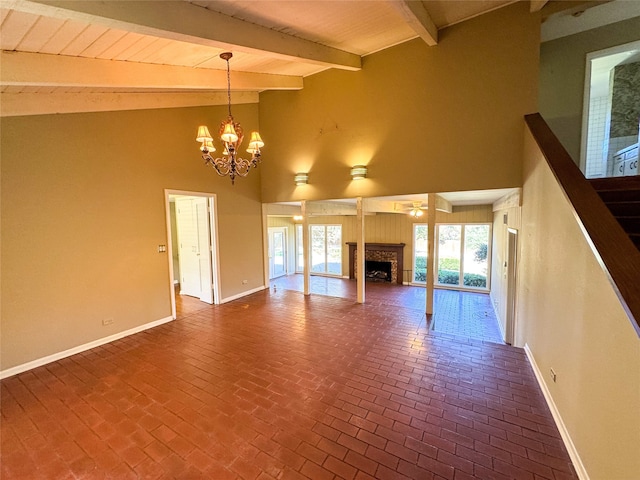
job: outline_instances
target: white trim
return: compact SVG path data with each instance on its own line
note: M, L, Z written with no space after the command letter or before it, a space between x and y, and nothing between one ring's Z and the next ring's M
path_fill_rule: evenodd
M1 371L0 372L0 380L56 361L94 348L122 338L163 324L174 320L173 316L170 316L154 321L102 338L44 357Z
M266 289L269 287L263 286L258 287L229 297L223 298L220 302L220 304L228 303L229 302L258 292Z
M544 377L537 364L529 346L525 342L524 350L531 365L536 378L550 410L568 453L571 459L579 479L584 480L589 480L590 478L575 446L563 421L559 411L545 382Z

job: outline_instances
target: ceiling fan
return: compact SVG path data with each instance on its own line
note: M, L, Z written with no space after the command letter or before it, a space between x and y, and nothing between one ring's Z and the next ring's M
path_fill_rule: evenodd
M423 216L425 212L423 211L428 208L423 203L418 201L419 202L413 202L410 204L396 204L396 209L402 211L406 211L410 215L417 218Z

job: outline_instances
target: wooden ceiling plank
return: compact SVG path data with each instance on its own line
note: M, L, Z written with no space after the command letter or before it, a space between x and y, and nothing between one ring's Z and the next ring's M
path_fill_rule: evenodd
M152 63L165 63L178 65L195 67L201 64L213 56L218 60L217 66L213 68L221 69L225 68L225 63L218 57L217 50L213 52L211 48L200 45L190 44L182 42L172 42L160 49L152 55L145 58L145 62Z
M361 70L361 56L316 43L231 17L182 1L164 1L160 9L153 2L137 1L126 1L77 2L66 0L8 0L11 8L37 14L66 18L98 24L111 28L203 45L235 50L255 54L268 55L288 60L303 61L308 63L349 70Z
M86 29L86 25L77 22L65 21L61 27L43 46L38 53L49 54L59 54L77 37Z
M0 27L3 27L2 23L3 23L10 12L10 10L4 8L0 8Z
M6 17L2 25L2 30L0 33L0 48L3 50L15 50L22 40L28 33L38 20L38 16L19 12L11 11Z
M57 92L49 93L13 93L3 91L0 95L0 116L4 117L51 114L91 112L103 112L125 110L190 107L208 105L226 105L227 101L226 93L133 93L61 93ZM234 97L233 104L252 103L258 103L258 94L254 92L238 92ZM194 152L198 151L194 140Z
M226 90L227 84L226 71L165 65L158 65L97 59L21 52L0 52L0 61L3 67L0 73L0 85L75 86L115 88L156 88L181 89ZM232 86L234 90L262 91L266 89L295 90L303 88L303 79L298 77L241 72L232 72Z
M130 32L129 35L136 40L134 42L112 58L112 60L132 61L133 56L139 54L142 50L146 48L156 40L154 37L147 36Z
M119 39L110 46L95 58L99 58L113 60L118 58L124 52L129 49L138 42L139 42L142 37L141 35L132 33L127 31L124 36Z
M64 21L60 19L52 19L44 17L39 17L33 29L30 30L20 42L16 49L21 51L34 52L39 52L56 34L64 24Z
M394 1L391 2L403 16L412 29L420 36L427 45L434 46L438 44L438 30L430 15L422 1L408 0Z
M80 54L80 56L94 58L98 58L101 54L126 35L126 32L118 30L109 29L84 50Z
M89 25L84 29L82 30L80 34L73 39L59 54L73 56L81 54L86 49L108 30L108 28L100 25Z
M118 59L135 62L145 62L149 56L153 55L156 50L172 43L172 41L168 39L154 37L145 35L131 50L129 53L128 51L129 57L125 59L124 54Z

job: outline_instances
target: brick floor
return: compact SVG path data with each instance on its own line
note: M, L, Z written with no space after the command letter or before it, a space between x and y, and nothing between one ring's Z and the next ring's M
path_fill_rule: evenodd
M1 478L6 479L129 478L286 479L533 479L562 479L577 478L522 349L428 331L419 311L394 305L359 305L350 300L281 290L262 292L216 307L181 300L178 320L1 381Z
M429 325L430 330L498 343L503 343L502 337L490 296L486 293L441 289L434 289L434 313ZM371 305L395 305L424 312L426 308L426 291L424 287L394 284L385 282L366 282L365 287L365 302ZM326 295L349 299L355 301L357 297L355 280L314 275L310 277L310 294L315 295ZM303 292L303 277L300 273L277 278L271 281L272 288L298 291Z

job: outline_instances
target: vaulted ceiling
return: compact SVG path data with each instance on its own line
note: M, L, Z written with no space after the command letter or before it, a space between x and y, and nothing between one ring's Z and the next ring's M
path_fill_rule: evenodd
M257 102L259 92L273 89L288 90L303 89L303 78L329 68L359 70L364 56L419 36L429 46L437 45L439 30L512 3L514 0L429 1L407 0L273 0L265 1L245 0L109 1L1 0L0 24L2 115L16 115L223 104L227 102L225 62L219 58L221 52L232 51L231 78L234 103ZM541 9L547 0L530 0L531 11Z

